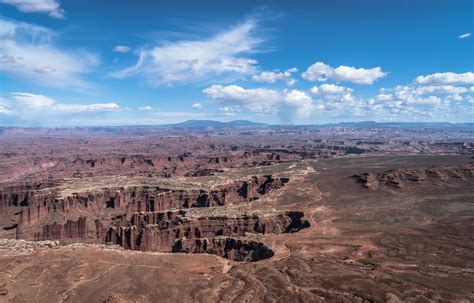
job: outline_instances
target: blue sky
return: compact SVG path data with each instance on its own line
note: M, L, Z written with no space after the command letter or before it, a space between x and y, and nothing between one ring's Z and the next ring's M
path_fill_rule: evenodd
M349 121L431 121L472 122L474 118L474 102L473 1L166 1L148 1L0 0L0 126L144 125L170 123L193 119L211 119L223 121L241 119L272 123L315 124Z

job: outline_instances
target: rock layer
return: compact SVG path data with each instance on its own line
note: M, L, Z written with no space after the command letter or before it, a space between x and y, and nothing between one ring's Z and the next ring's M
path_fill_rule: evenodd
M196 253L208 253L217 255L230 260L252 262L270 258L274 255L274 252L267 246L263 243L251 240L228 237L215 237L211 241L206 238L195 239L190 241L181 239L177 240L173 248L173 252Z
M205 253L214 253L233 260L257 260L271 256L273 252L262 243L239 238L249 233L260 234L295 232L310 225L302 212L283 212L267 211L250 214L240 210L235 213L229 213L227 207L232 207L251 202L285 185L290 179L266 175L249 177L243 179L199 186L193 183L180 182L180 187L168 182L153 182L153 180L114 179L97 182L79 179L73 183L41 183L1 188L0 193L0 219L9 219L1 221L2 227L2 236L10 237L14 234L16 239L26 239L38 241L57 240L63 243L90 243L117 244L126 249L144 251ZM225 209L217 215L204 209ZM197 209L192 214L186 209ZM15 217L17 221L12 221L10 217Z
M155 213L148 213L134 214L129 222L125 217L113 226L106 228L96 220L97 234L103 243L109 243L118 244L126 249L149 251L172 252L176 250L177 243L181 243L198 240L204 238L211 240L220 236L231 237L244 236L248 233L263 234L277 234L291 232L296 232L303 228L308 227L309 223L304 218L304 212L278 212L266 215L255 214L232 217L222 216L190 218L184 210Z
M428 168L406 169L400 169L390 170L380 173L367 173L352 176L359 184L368 189L375 190L379 188L404 188L410 185L426 182L446 182L454 179L459 180L465 180L472 179L474 175L474 162L463 165L448 167L436 166Z

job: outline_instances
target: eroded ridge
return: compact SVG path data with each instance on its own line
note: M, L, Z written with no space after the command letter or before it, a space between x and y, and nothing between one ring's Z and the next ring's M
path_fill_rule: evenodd
M249 233L256 234L277 234L298 231L303 228L308 227L309 223L305 220L303 212L286 212L268 211L242 212L238 214L228 214L224 207L220 213L208 216L204 214L189 213L185 210L151 213L139 213L133 215L130 219L122 218L111 227L105 228L98 222L98 236L106 243L118 244L127 249L146 251L177 252L190 252L199 251L213 243L213 239L220 237L243 237Z
M405 169L396 169L390 170L380 173L367 173L352 176L359 184L368 189L375 190L379 188L404 188L412 185L430 182L437 183L455 180L468 180L474 178L474 161L463 165L453 166L435 166L427 168Z
M0 192L0 208L3 219L13 216L16 220L1 220L3 236L39 241L57 240L63 243L90 243L117 244L126 249L144 251L166 252L211 253L236 261L254 261L271 257L274 253L264 243L244 238L248 233L257 234L276 234L299 231L309 225L302 212L278 212L273 210L247 211L245 205L284 186L289 182L288 178L266 175L249 177L239 180L228 180L220 181L212 179L205 183L185 179L177 181L118 177L107 179L74 180L48 184L33 184L5 187Z

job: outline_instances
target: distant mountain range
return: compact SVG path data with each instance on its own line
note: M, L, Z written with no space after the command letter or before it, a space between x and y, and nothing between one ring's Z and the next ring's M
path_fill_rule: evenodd
M108 126L74 127L0 127L0 135L7 134L19 134L52 133L56 134L65 133L70 133L80 131L99 133L137 132L143 131L145 129L170 129L179 130L190 129L200 131L227 129L245 129L258 128L281 129L285 128L304 129L352 128L355 129L371 129L382 128L405 129L423 129L444 130L474 131L474 123L459 123L437 122L377 122L373 121L351 122L345 122L329 124L293 125L287 125L269 124L254 122L246 120L236 120L227 122L223 122L211 120L189 120L179 123L162 125L132 126Z
M364 121L359 122L343 122L331 124L314 125L318 127L329 128L336 127L359 128L433 128L438 129L442 128L457 129L467 129L474 130L474 123L459 123L437 122L386 122Z
M223 122L211 120L190 120L174 124L161 125L158 127L181 128L212 128L216 129L225 128L241 128L248 127L246 128L255 127L263 127L270 126L267 124L254 122L246 120L236 120L227 122Z
M417 128L450 129L457 129L474 130L474 123L459 123L437 122L377 122L373 121L351 122L344 122L328 124L296 125L283 125L259 123L246 120L236 120L227 122L223 122L211 120L190 120L179 123L165 125L161 125L157 127L174 128L198 128L202 129L209 128L217 129L228 128L286 128L290 127L299 128L334 128L338 127L347 128Z

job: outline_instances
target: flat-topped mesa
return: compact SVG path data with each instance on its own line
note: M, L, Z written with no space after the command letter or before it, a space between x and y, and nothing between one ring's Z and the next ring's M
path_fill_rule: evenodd
M202 239L206 239L211 242L215 237L242 237L248 234L276 234L296 232L311 225L304 218L304 213L298 211L282 212L270 211L266 213L260 212L224 215L224 213L212 216L195 217L184 210L174 211L151 213L139 213L133 215L129 222L125 217L108 228L97 221L97 235L102 238L103 243L110 243L117 244L127 249L145 251L174 252L193 252L194 248L184 248L190 243L196 243Z
M96 219L106 220L119 215L127 214L129 217L138 212L153 212L171 209L196 208L243 204L257 199L275 189L283 187L290 179L282 178L267 175L250 177L242 180L230 181L220 184L212 185L186 184L180 187L170 183L145 182L117 183L103 181L104 184L89 184L87 180L80 180L72 186L68 183L50 187L45 186L35 187L18 187L18 193L14 193L10 187L4 192L0 191L0 216L4 215L10 219L15 214L19 221L15 224L17 238L30 239L52 239L75 238L90 237ZM11 219L7 225L1 222L3 230L12 229ZM78 224L78 217L84 217L84 223ZM78 230L75 226L81 226Z
M373 190L380 188L402 188L422 182L431 182L433 183L444 182L452 180L467 180L473 178L474 174L474 162L473 162L462 165L454 166L436 166L427 168L405 169L400 169L390 170L380 173L367 173L352 176L356 181L364 187Z

